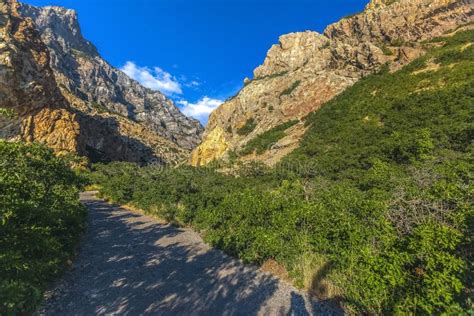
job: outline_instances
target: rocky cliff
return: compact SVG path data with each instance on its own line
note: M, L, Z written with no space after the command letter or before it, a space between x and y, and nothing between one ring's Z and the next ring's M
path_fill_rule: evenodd
M95 48L81 37L78 31L67 41L63 39L47 46L44 39L54 32L58 37L67 32L59 30L41 32L32 19L21 14L23 8L16 0L0 0L0 137L4 139L44 143L59 152L73 152L90 157L94 161L122 160L143 163L176 163L185 159L200 133L200 126L196 121L188 119L177 110L172 103L159 93L149 91L127 78L123 78L124 86L128 82L131 86L130 90L108 81L111 90L123 95L135 96L138 100L136 104L128 103L129 115L113 109L114 104L107 103L96 105L93 100L102 96L101 91L107 94L106 89L100 89L100 83L88 81L78 73L65 73L69 68L60 68L58 59L65 58L69 63L75 60L65 56L57 57L60 52L53 45L70 45L94 55L98 62L106 65L111 75L127 77L106 64L97 54ZM166 133L156 128L150 123L133 118L136 117L150 117L150 121L164 118L157 113L166 113L169 124L163 123L161 127ZM98 91L86 90L82 91L82 86L73 86L75 81L90 88L94 86ZM133 94L137 91L145 93L143 100ZM160 99L163 103L154 103L147 98L154 100L152 96ZM144 106L141 113L137 104L141 101ZM67 15L69 11L60 11ZM78 71L74 67L70 71Z
M200 138L202 127L198 122L183 115L172 102L159 92L152 91L142 86L111 66L100 57L95 47L82 37L74 11L55 7L38 8L20 4L15 0L0 0L0 137L5 139L43 142L59 152L73 152L90 157L94 161L122 160L146 163L153 161L160 163L176 163L184 160Z
M107 63L98 53L93 44L83 38L75 11L59 7L36 7L22 4L20 8L21 15L32 18L39 30L43 40L50 50L51 56L51 65L61 89L78 96L84 103L84 107L80 110L91 112L103 110L118 114L136 122L142 123L153 131L184 148L192 149L200 142L203 129L197 120L189 118L182 114L172 101L167 98L161 93L144 87Z
M79 147L76 136L79 132L79 127L75 115L66 109L67 103L56 84L53 73L49 65L49 53L47 48L41 40L31 20L26 20L18 17L18 3L2 0L0 4L0 105L3 109L0 115L0 137L10 139L24 139L30 141L38 139L59 151L74 151Z
M253 79L246 79L244 88L235 96L222 105L212 113L205 131L203 141L193 152L191 160L192 165L203 165L215 159L228 157L230 153L240 155L242 160L261 160L269 164L274 163L298 146L298 142L305 129L303 119L307 114L318 109L326 102L362 78L381 69L386 63L393 69L397 69L425 52L421 41L435 37L473 21L473 0L372 0L363 12L347 18L327 27L323 34L312 32L293 33L281 36L278 44L271 47L263 64L255 69ZM259 135L295 118L301 121L286 131L286 136L274 143L262 154L243 154L242 149L247 143Z

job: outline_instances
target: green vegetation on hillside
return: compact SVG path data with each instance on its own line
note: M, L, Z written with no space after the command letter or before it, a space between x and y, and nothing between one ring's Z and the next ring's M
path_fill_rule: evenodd
M340 248L332 246L318 251L328 257L342 273L335 273L333 278L344 290L346 298L364 311L432 314L444 312L459 313L460 305L469 294L467 289L470 285L472 229L472 149L474 97L474 47L472 43L474 32L468 31L444 40L445 45L432 51L394 74L386 72L364 79L334 99L308 118L307 124L311 126L298 150L285 159L285 164L309 164L314 167L311 173L299 175L319 181L324 180L330 188L344 184L363 195L366 202L378 203L364 216L366 222L362 231L373 229L373 233L363 237L361 245ZM345 217L336 226L344 226ZM354 212L344 211L348 215L353 216ZM434 63L440 67L430 67Z
M86 53L80 50L79 50L72 48L71 51L72 55L73 55L77 58L81 58L86 59L90 58Z
M380 47L384 55L389 56L393 55L393 51L384 44L381 44Z
M260 77L257 77L252 80L254 81L269 79L272 79L280 77L285 75L289 72L287 71L281 71L283 72L273 73L273 74Z
M12 109L4 108L0 108L0 117L6 118L9 119L15 118L17 116L16 112Z
M235 176L221 174L210 168L183 168L163 170L150 167L144 168L122 163L96 166L91 178L101 185L103 194L120 203L129 203L174 222L191 225L201 231L206 241L248 262L262 263L271 258L284 265L297 285L305 287L323 298L341 300L347 308L357 313L370 314L428 315L435 314L467 314L472 308L473 217L472 199L474 79L474 31L469 31L441 41L445 43L394 74L386 70L360 81L307 118L308 130L299 148L272 170L257 164L241 167Z
M289 87L288 88L281 92L280 97L288 95L292 95L290 94L300 85L301 81L300 80L296 80L298 81L293 82L293 84Z
M237 134L242 135L240 136L245 136L251 133L255 128L257 124L253 118L249 118L242 127L241 127L237 130Z
M249 141L240 152L241 155L248 155L254 152L260 155L281 139L286 136L285 131L294 125L299 121L297 120L293 120L286 122L275 127L257 136Z
M0 141L0 315L20 315L32 313L41 299L44 290L48 283L61 272L67 259L72 255L74 247L84 226L85 212L78 199L78 193L83 181L71 169L67 161L57 157L48 149L38 145L25 145Z
M99 113L105 113L110 111L105 107L105 106L100 103L96 102L92 102L91 101L90 106L94 109Z

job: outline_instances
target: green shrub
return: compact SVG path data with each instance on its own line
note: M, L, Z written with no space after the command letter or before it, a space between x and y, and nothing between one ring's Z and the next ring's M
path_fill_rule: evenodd
M382 51L384 55L389 56L393 55L393 51L385 45L384 44L380 46L380 48Z
M248 142L244 147L240 153L242 155L247 155L253 153L255 150L257 154L261 154L270 148L271 145L275 144L279 140L285 136L285 130L286 130L296 124L299 120L292 120L279 125L257 136Z
M413 314L422 315L439 314L460 315L469 313L472 291L472 253L474 212L472 206L472 105L474 101L474 59L467 43L471 43L474 31L456 33L454 37L446 39L443 46L431 50L423 57L393 74L385 70L363 79L336 97L306 119L307 131L299 148L272 169L257 163L234 166L233 175L226 175L209 168L182 167L174 169L139 168L130 164L101 165L96 168L96 178L113 199L134 204L148 212L157 214L175 222L191 225L201 231L208 242L248 262L262 263L271 258L284 265L299 284L311 282L333 284L348 308L359 314ZM250 140L243 152L261 151L280 138L292 121ZM442 61L441 67L435 71L415 72L424 68L430 59ZM322 266L313 276L306 270L304 278L294 274L318 265ZM247 136L254 128L254 122L250 119L245 130Z
M93 182L102 184L101 192L106 196L119 203L125 204L131 201L133 191L138 174L139 167L134 164L123 162L113 162L107 165L98 164L94 167L100 172L93 173L91 181Z
M33 312L41 298L45 286L62 271L65 262L72 254L75 245L84 226L85 211L78 198L79 191L84 181L69 166L66 160L56 157L50 150L38 145L28 145L0 141L0 148L0 261L0 313L5 315L27 313Z
M429 129L425 128L418 130L414 130L409 133L400 131L396 131L392 133L386 144L387 156L398 163L405 163L409 162L413 163L417 161L422 161L427 159L435 146L431 137L431 133Z
M455 302L456 295L460 293L463 287L461 277L466 264L454 253L461 240L461 236L460 232L450 227L434 222L428 222L416 228L413 234L408 239L407 250L410 258L409 265L410 272L405 296L401 303L397 308L399 312L419 314L436 314L443 313L458 314L462 313L462 309L459 303Z
M291 95L291 94L301 83L300 79L299 81L298 79L297 81L293 82L293 84L289 87L280 93L280 97L287 95Z
M86 53L80 50L75 49L71 49L71 53L77 58L87 59L90 58Z
M109 112L109 111L105 106L100 103L96 102L92 102L91 101L90 106L94 109L99 113Z
M0 117L3 117L9 119L15 118L17 116L16 112L12 109L4 108L0 108Z
M243 126L238 129L237 130L237 134L243 136L245 136L249 134L254 130L257 125L254 119L249 117Z
M407 44L403 39L399 38L395 38L390 41L390 45L393 46L399 47L403 46Z
M285 75L289 72L288 71L284 71L282 72L276 73L269 75L264 76L255 78L252 80L258 80L271 79L280 77Z

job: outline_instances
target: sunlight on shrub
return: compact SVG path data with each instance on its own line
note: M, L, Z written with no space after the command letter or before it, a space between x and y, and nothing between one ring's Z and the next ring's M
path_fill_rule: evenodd
M86 182L71 169L70 162L63 158L56 157L51 150L39 145L29 145L0 141L0 284L0 315L28 314L34 311L41 298L46 285L63 270L66 260L70 257L84 227L85 209L79 202L79 191Z
M354 314L395 315L464 315L471 307L472 285L469 266L473 259L471 248L472 240L472 117L474 65L470 48L459 49L472 41L474 31L457 33L442 46L431 50L424 56L397 72L390 73L387 69L363 79L336 97L306 119L307 132L298 148L273 169L254 163L232 165L232 176L219 172L219 161L212 167L196 168L185 167L163 170L120 163L96 166L91 178L102 187L102 192L117 202L130 202L148 212L178 223L190 225L201 231L207 242L247 262L259 263L274 262L285 267L296 284L323 298L341 300L346 309ZM249 153L282 136L283 128L274 133L264 133L248 142ZM426 61L435 58L444 64L436 71L412 73L426 65ZM246 133L253 131L252 122L247 122ZM431 89L418 90L420 82Z

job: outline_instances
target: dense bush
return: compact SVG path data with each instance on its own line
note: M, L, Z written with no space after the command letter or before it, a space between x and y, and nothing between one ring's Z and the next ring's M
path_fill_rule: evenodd
M280 93L280 97L288 95L292 95L290 94L300 85L301 81L300 80L296 80L298 81L293 82L291 86L287 88L283 91Z
M245 136L249 134L255 129L256 125L256 123L254 119L253 118L249 118L242 127L240 127L237 131L238 134L242 136Z
M38 145L28 145L0 141L0 308L0 314L7 315L32 312L41 299L43 291L48 282L61 271L67 259L72 253L73 249L84 226L85 211L79 202L78 193L83 181L70 167L67 160L56 157L50 150Z
M102 187L104 193L117 201L130 203L173 221L192 225L201 231L208 242L247 261L260 263L273 259L285 265L296 284L305 285L318 294L327 297L342 296L347 307L359 313L386 314L467 314L471 307L473 222L472 195L472 144L474 92L474 45L470 45L474 32L469 31L444 40L444 44L396 73L385 71L363 79L307 118L308 130L299 148L272 170L256 166L242 168L232 176L217 172L212 169L183 167L176 169L139 168L130 164L98 165L93 177ZM428 61L441 64L437 69L427 69Z
M267 150L273 145L281 139L286 136L285 131L294 125L299 121L297 120L292 120L287 122L286 122L275 127L257 136L249 141L240 152L241 155L248 155L254 152L258 154L262 154Z

